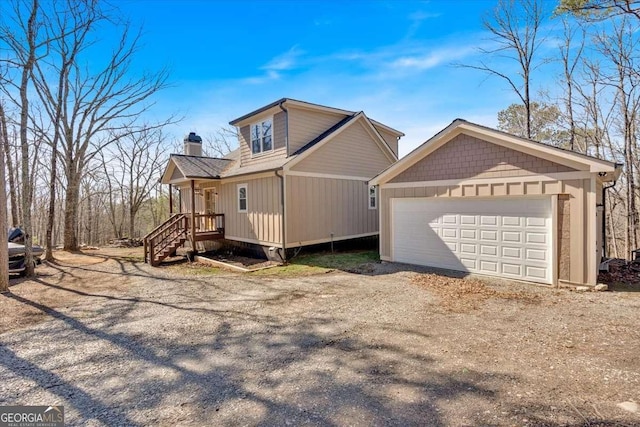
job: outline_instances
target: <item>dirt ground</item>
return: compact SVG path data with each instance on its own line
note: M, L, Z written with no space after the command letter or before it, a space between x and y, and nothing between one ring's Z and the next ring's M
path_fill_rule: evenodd
M496 280L456 279L387 264L369 264L361 274L337 272L301 277L256 276L210 269L206 272L180 264L155 269L141 263L139 249L110 249L77 254L58 253L59 263L38 267L38 278L15 281L10 294L0 296L0 404L64 405L68 425L112 426L121 425L256 425L599 426L640 426L640 413L633 412L640 400L640 292L578 292Z

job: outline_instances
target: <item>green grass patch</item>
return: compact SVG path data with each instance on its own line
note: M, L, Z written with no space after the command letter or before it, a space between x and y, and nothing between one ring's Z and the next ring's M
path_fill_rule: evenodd
M364 264L379 262L379 254L375 251L355 251L353 252L327 253L328 252L301 255L291 259L287 265L275 267L250 273L252 275L289 276L297 276L321 274L336 270L351 272L357 272Z
M190 275L202 276L207 275L216 275L229 272L223 269L218 267L212 266L202 263L180 263L180 264L169 266L167 268L177 272L184 273Z

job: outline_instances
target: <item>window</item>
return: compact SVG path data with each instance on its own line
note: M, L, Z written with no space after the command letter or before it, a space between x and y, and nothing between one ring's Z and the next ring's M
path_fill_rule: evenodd
M242 213L243 212L247 212L247 184L239 184L237 188L238 202L238 212Z
M258 154L264 152L273 150L272 123L272 119L268 119L251 125L251 144L252 154Z
M374 186L370 186L369 189L368 205L369 209L376 209L377 207L377 188Z

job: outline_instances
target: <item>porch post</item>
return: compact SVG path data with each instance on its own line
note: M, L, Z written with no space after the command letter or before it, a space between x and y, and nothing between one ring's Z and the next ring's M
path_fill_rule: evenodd
M173 189L172 184L169 184L169 211L170 217L173 213Z
M195 181L191 179L191 237L192 249L194 254L197 252L196 247L196 229L195 220L196 216L195 209Z

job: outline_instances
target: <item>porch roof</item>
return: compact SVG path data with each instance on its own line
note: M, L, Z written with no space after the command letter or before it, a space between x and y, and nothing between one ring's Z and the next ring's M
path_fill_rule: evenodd
M168 184L187 179L219 179L222 172L234 160L197 156L193 156L178 154L171 154L169 161L160 182L164 184Z

